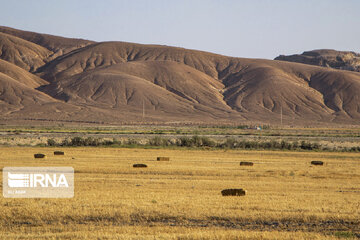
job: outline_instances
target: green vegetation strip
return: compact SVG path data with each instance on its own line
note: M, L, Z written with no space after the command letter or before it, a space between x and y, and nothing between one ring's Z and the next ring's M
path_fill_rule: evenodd
M233 138L228 138L224 141L218 142L203 136L196 136L188 137L184 136L174 139L170 139L157 136L150 139L145 143L141 143L140 141L134 139L130 139L122 141L116 139L110 140L104 140L100 138L86 137L88 138L76 137L58 142L54 139L48 139L46 144L39 144L39 146L54 146L58 147L65 146L63 147L75 146L98 146L121 147L155 147L160 148L173 147L177 147L215 149L252 149L257 150L261 149L266 150L289 150L320 151L331 151L354 152L360 152L360 146L356 147L338 149L325 147L318 143L312 143L304 141L299 142L275 141L274 140L268 141L255 141L237 140Z

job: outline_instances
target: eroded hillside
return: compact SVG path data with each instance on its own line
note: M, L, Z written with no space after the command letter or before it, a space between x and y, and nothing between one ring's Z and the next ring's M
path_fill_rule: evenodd
M69 39L0 27L0 42L2 51L0 68L2 85L0 93L3 118L10 119L40 118L55 121L88 121L108 123L133 122L231 122L252 121L278 124L281 112L287 124L298 124L310 122L327 122L357 124L360 120L360 73L282 61L257 59L235 58L205 52L158 45L147 45L119 42L103 42L99 43L78 39Z

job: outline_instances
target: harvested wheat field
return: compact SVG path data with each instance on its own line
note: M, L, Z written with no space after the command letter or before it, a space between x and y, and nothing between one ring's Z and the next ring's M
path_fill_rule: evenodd
M360 182L359 153L260 151L140 149L112 148L61 148L67 155L53 156L54 148L1 147L0 164L2 168L6 166L72 166L75 170L75 197L71 199L18 199L0 198L0 239L81 239L85 238L112 239L303 239L336 239L340 237L353 238L360 237ZM241 188L246 190L246 196L222 196L221 189ZM239 161L253 162L254 166L250 168L239 167ZM48 156L44 159L34 159L34 154L40 151ZM156 161L157 156L169 156L171 161ZM325 162L323 166L310 165L312 160ZM133 168L133 164L140 163L146 164L147 168Z

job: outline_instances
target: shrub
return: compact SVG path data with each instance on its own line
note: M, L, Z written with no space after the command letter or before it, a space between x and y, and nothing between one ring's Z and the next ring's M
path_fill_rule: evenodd
M189 147L193 146L193 144L190 138L186 137L180 137L177 141L177 146Z
M115 139L114 137L113 142L113 144L116 145L121 145L122 144L121 140Z
M99 139L91 138L93 137L88 137L88 138L80 140L80 144L82 144L82 146L97 146L105 144L103 143L105 142L101 143Z
M158 136L155 137L149 140L148 144L151 146L167 146L168 144L168 143L167 139L164 139Z
M234 138L229 138L224 141L226 142L224 142L222 147L225 148L229 148L231 149L237 147L238 143L237 142Z
M202 142L203 146L210 147L214 147L216 146L216 142L207 137L202 137Z
M138 145L139 144L137 140L133 139L128 139L126 142L127 145Z
M304 141L302 141L300 145L300 148L304 150L312 150L312 148L311 143L308 143Z
M50 146L56 146L57 144L55 140L53 139L48 139L47 141L47 145Z
M64 139L61 143L60 146L70 146L70 141L68 139Z
M84 140L80 137L74 137L71 139L70 146L84 146Z
M182 137L177 140L176 143L177 146L190 147L214 147L216 146L216 142L207 137L194 135L196 136L194 136L190 138L186 137Z

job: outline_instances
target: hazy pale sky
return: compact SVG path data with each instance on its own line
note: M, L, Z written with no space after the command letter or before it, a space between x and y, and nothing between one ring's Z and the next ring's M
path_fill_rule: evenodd
M237 57L262 58L272 59L281 54L294 54L313 49L326 48L360 52L360 0L206 0L89 0L1 0L0 25L26 30L63 36L88 39L98 41L123 41L150 44L158 44L202 50Z

